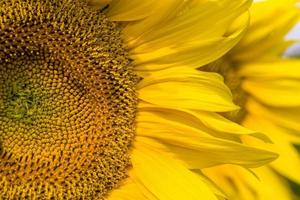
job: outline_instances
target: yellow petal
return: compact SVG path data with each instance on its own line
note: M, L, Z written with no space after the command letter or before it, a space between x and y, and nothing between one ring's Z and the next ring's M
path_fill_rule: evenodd
M296 6L296 0L267 0L260 2L254 3L250 10L251 14L251 21L250 26L248 32L235 49L233 54L235 60L244 61L251 61L261 59L265 57L274 56L278 56L283 53L288 44L288 42L285 46L284 38L285 36L297 22L299 19L300 10Z
M189 200L201 199L210 200L218 200L214 194L206 184L202 182L200 178L192 172L174 160L163 156L160 151L153 151L136 142L135 147L132 153L133 172L140 182L146 186L158 199L163 200L180 200L184 199Z
M115 189L111 192L107 198L109 200L160 200L151 194L143 184L138 183L138 181L136 181L136 177L133 176L131 170L129 173L129 178L123 181L120 187Z
M245 23L240 29L228 36L223 36L210 38L198 39L187 41L181 38L176 38L177 41L173 41L168 38L165 38L165 41L173 42L169 45L159 45L155 48L150 44L145 44L138 47L140 48L131 50L132 57L135 65L138 65L136 70L156 70L174 66L187 66L197 68L215 60L222 56L232 48L240 39L244 33L247 23Z
M220 0L219 2L209 1L186 1L184 8L181 11L180 9L178 14L167 22L163 24L163 26L144 34L140 40L139 44L148 45L155 48L158 48L162 46L167 46L172 44L176 41L178 44L182 44L185 41L189 41L219 37L225 34L229 26L240 14L244 12L249 5L249 1L243 1L245 2L238 1L226 5L226 9L224 9L224 5L223 3L229 0ZM147 49L138 47L136 51L140 51L145 52ZM244 15L241 19L248 20L248 15ZM245 20L240 22L245 23ZM215 24L211 23L215 21Z
M225 118L218 114L210 112L204 112L196 111L197 115L200 120L208 127L217 131L221 132L225 132L229 134L244 135L251 135L258 138L263 140L265 142L270 142L270 139L265 135L257 131L251 130L244 127Z
M288 139L288 134L284 130L279 127L273 125L272 122L267 121L259 116L258 112L257 115L251 114L251 116L248 116L244 123L245 126L255 128L265 133L270 135L274 144L270 145L263 143L253 138L245 137L244 135L244 141L249 144L253 146L259 146L257 147L267 148L273 151L278 153L280 156L278 159L271 163L272 168L273 167L281 174L300 184L300 174L298 173L300 168L300 159L299 155L297 151L293 146L293 145Z
M275 123L281 127L286 129L286 130L290 129L290 134L285 135L291 140L291 141L299 143L300 139L300 122L299 124L300 118L299 114L300 112L300 107L292 107L288 108L284 107L272 107L260 104L250 97L246 105L248 112L249 112L255 115L258 115L266 119Z
M287 107L300 106L300 95L294 95L300 93L300 80L294 79L274 79L270 80L261 78L262 79L246 79L243 83L242 87L253 96L262 102L262 103L267 104L273 106L282 106Z
M208 32L212 33L212 38L216 33L220 36L224 34L229 25L235 18L247 10L251 2L248 0L237 0L233 2L229 0L210 1L210 0L201 1L197 0L190 0L186 1L182 0L166 0L162 2L158 1L153 5L152 9L147 11L152 14L147 18L137 23L128 25L125 29L124 33L129 37L143 41L149 41L149 38L160 38L170 34L174 34L174 30L180 35L183 29L190 33L190 29L198 28L199 32L194 32L188 37L195 38L193 37ZM205 28L209 25L209 29ZM184 40L188 38L180 38Z
M123 34L127 42L127 46L131 49L131 55L135 64L141 70L149 67L149 61L151 65L150 69L163 68L166 66L183 64L196 68L212 61L222 56L238 42L243 34L248 24L248 13L240 17L242 22L236 30L228 35L224 34L227 30L230 24L244 12L246 11L250 4L251 0L237 0L233 2L229 0L210 1L201 1L167 0L162 2L156 2L151 9L145 10L144 13L152 13L143 20L131 23L127 23L123 30Z
M150 15L151 13L149 12L155 4L155 0L142 0L144 1L136 0L113 0L108 9L107 13L106 13L109 18L113 21L131 21L140 20Z
M219 187L224 189L226 194L229 196L229 199L236 200L267 200L271 199L290 200L292 199L292 191L289 190L286 182L271 169L267 167L261 167L253 170L259 179L258 179L246 169L237 166L227 165L217 166L212 168L208 168L203 170L205 175L212 179Z
M151 31L155 30L154 27L159 26L161 29L163 23L169 22L170 19L174 19L174 18L183 8L183 6L188 2L186 2L182 0L166 0L162 1L155 1L155 2L152 6L152 7L142 11L149 14L150 15L146 18L142 20L132 23L127 24L127 25L123 31L123 33L127 39L127 41L134 42L144 34ZM136 0L136 1L138 5L141 1ZM120 1L120 4L122 4L122 1ZM135 45L130 45L133 46Z
M231 165L220 165L222 166L218 166L202 169L203 173L213 181L221 188L224 190L225 194L227 194L228 198L228 199L235 200L257 200L254 198L258 198L255 188L248 183L251 179L255 179L255 177L242 167ZM256 180L258 185L259 184L259 180Z
M300 81L300 60L296 59L279 59L275 61L277 62L255 62L247 64L241 66L241 68L238 73L241 77L257 79L262 79L271 80L283 78L290 79L299 79L299 83Z
M139 85L139 98L147 102L157 105L176 108L183 108L209 111L224 112L238 109L238 107L233 104L230 91L223 82L223 78L217 74L206 72L201 72L197 70L186 68L172 68L152 73L143 79Z
M299 67L300 61L293 59L285 60L281 60L277 59L276 62L264 62L252 63L243 65L239 72L240 76L245 78L242 87L247 91L253 96L261 101L266 104L273 106L283 106L287 107L300 106L300 96L295 94L300 93L300 72Z
M194 173L199 175L198 177L209 186L214 193L218 198L220 200L227 200L228 196L227 197L225 193L224 193L220 187L219 187L210 179L199 169L196 169L192 170Z
M170 120L180 122L191 127L205 131L206 133L216 137L238 141L240 140L239 135L250 135L258 138L266 142L270 142L270 139L265 135L257 131L254 131L246 128L223 117L219 114L212 112L201 111L181 109L174 109L167 107L158 107L154 105L143 102L139 102L139 110L143 113L144 111L154 113L159 113L159 116L167 118Z
M157 148L174 153L177 158L182 160L188 164L190 168L201 168L226 163L231 163L251 167L256 167L268 163L277 157L276 154L260 149L254 148L240 143L211 136L203 131L190 126L179 121L172 121L167 118L168 115L160 115L160 113L144 112L139 112L137 131L136 135L154 139L161 142L167 146L168 150L162 148L158 146L152 148Z
M275 172L271 169L267 167L263 167L255 169L254 170L254 171L260 179L261 184L253 183L256 184L260 194L259 195L261 200L272 199L289 200L293 199L292 195L293 195L291 190L289 190L289 186L287 182Z

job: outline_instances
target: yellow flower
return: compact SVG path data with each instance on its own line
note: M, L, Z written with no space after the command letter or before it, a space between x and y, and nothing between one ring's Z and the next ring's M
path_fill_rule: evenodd
M142 199L193 200L197 199L214 200L224 195L202 175L199 169L222 164L230 164L242 166L246 168L261 166L273 160L278 155L268 151L242 144L239 139L241 135L249 135L265 141L267 137L257 132L246 129L221 117L220 112L228 112L238 109L233 103L231 94L220 75L208 72L202 72L195 69L221 57L237 43L243 35L248 23L247 10L251 2L247 0L167 0L162 2L153 0L91 1L92 7L88 6L86 1L76 0L0 0L1 5L0 10L0 82L1 111L0 120L0 193L2 199ZM233 32L227 34L228 29L236 19L243 21Z
M239 123L252 130L259 131L268 135L274 143L269 145L263 144L254 138L248 137L243 137L243 141L248 144L264 147L279 153L280 157L267 167L260 168L254 171L258 176L260 181L256 180L245 170L238 167L228 166L224 166L206 170L206 174L225 189L227 193L231 195L233 199L292 199L292 195L287 183L282 177L285 177L299 184L300 184L300 162L299 155L294 145L300 142L299 132L300 108L300 99L298 94L300 91L300 61L295 59L284 58L283 54L292 41L285 41L285 37L299 19L300 10L295 6L298 1L292 0L269 0L254 3L250 11L252 17L248 31L245 36L238 45L221 59L205 68L205 70L219 72L224 76L226 84L230 87L233 93L234 101L242 108L237 112L233 112L225 114L226 117Z

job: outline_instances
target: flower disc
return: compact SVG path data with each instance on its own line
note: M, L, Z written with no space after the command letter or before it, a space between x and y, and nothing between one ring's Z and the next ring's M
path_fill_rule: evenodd
M135 87L137 78L133 72L127 53L123 45L117 25L111 22L99 11L89 8L84 1L56 0L0 0L0 152L0 193L2 199L101 199L123 179L130 164L128 152L135 130L135 116L137 105Z

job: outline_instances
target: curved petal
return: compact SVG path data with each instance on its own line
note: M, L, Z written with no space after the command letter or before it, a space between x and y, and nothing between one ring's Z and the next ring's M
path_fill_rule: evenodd
M288 107L290 108L282 107L274 107L262 105L251 98L250 97L246 105L247 109L250 114L258 115L266 119L275 123L280 127L291 130L291 134L287 134L286 137L289 137L293 142L300 143L300 133L299 135L300 127L300 123L299 125L300 117L299 115L300 111L300 107Z
M274 56L278 57L287 48L290 43L285 42L284 39L286 35L291 29L299 20L300 10L296 6L297 0L267 0L255 3L254 3L250 10L251 14L251 22L249 27L248 32L238 45L234 50L233 56L235 60L242 61L251 61L261 59L265 59L269 57L273 58Z
M254 97L263 103L268 105L275 106L292 107L296 106L300 106L300 96L295 94L300 94L300 79L275 79L271 80L263 79L247 79L243 82L242 87Z
M300 92L300 70L299 66L300 62L299 60L294 60L290 59L288 60L276 60L272 62L261 62L253 63L242 65L241 69L238 73L243 77L245 77L242 87L247 91L253 96L258 99L262 102L269 105L274 106L282 106L287 107L300 106L300 99L299 95L294 95Z
M232 23L236 17L247 10L251 2L250 0L235 0L237 1L223 0L216 1L206 0L166 0L164 1L157 1L149 11L151 14L148 18L136 23L128 24L124 30L124 34L128 36L129 41L134 41L134 43L139 45L152 40L153 39L161 39L169 34L183 36L180 34L185 34L191 30L195 30L197 26L196 32L192 32L188 38L180 38L184 40L192 39L208 31L213 38L215 35L222 36L228 28L228 24ZM206 39L210 36L206 33L207 36ZM205 28L209 25L209 29Z
M263 143L253 138L244 137L244 141L248 144L253 145L260 147L269 149L280 154L279 158L270 164L277 171L281 174L300 184L300 174L298 173L300 166L300 157L297 151L293 146L291 142L288 138L288 134L287 134L280 128L275 126L270 122L263 119L259 115L253 115L248 116L244 123L244 125L248 127L255 128L265 133L270 135L274 144L270 145Z
M112 0L112 2L109 7L106 14L113 21L133 21L140 20L144 18L145 18L151 14L151 12L149 12L155 4L155 0L142 0L144 1L138 0Z
M249 167L256 167L268 163L278 156L277 155L261 149L257 149L234 141L222 139L211 136L203 131L192 127L179 121L174 121L162 116L158 113L144 112L140 112L138 118L137 135L157 140L167 146L166 150L158 146L152 148L161 149L166 152L170 152L188 164L190 168L200 168L227 163L232 163Z
M163 40L161 41L157 41L154 45L154 41L150 43L145 43L137 48L131 50L131 55L136 65L136 70L143 71L155 70L162 69L175 66L187 66L197 68L215 60L221 57L233 47L240 39L243 35L248 23L247 22L247 18L245 18L245 23L238 29L230 35L209 37L206 36L202 38L195 38L184 36L176 35L172 39L170 35L166 35L165 38L160 38ZM161 45L162 42L163 41L168 41L170 44ZM190 32L197 32L197 30L193 30ZM191 40L183 39L185 38L191 38Z
M132 172L132 170L130 170L129 174L129 178L128 178L123 182L119 188L115 189L111 192L107 198L107 200L159 200L149 191L145 187L145 186L137 181Z
M241 167L229 165L224 165L205 169L203 170L204 174L211 178L217 185L225 190L225 192L229 197L229 199L238 200L262 200L273 199L288 200L292 199L292 191L289 190L285 181L271 169L267 167L261 167L253 170L255 174L260 178L258 179L251 173L247 170Z
M139 141L135 141L135 147L132 153L133 172L139 181L155 195L158 199L167 200L183 200L181 199L192 200L199 199L199 198L207 200L217 200L217 198L211 189L195 174L174 160L164 156L158 151L147 149L144 145L139 143Z
M238 109L238 107L233 104L230 91L223 82L223 78L219 75L213 73L203 72L187 68L172 68L151 73L141 81L138 87L139 91L139 97L140 99L153 104L162 106L178 108L185 108L190 109L211 111L224 112Z
M249 63L241 66L240 68L241 68L238 72L238 73L241 77L265 80L287 79L299 79L299 83L300 81L300 60L296 59L278 59L278 60L271 62L259 62Z
M156 114L162 117L172 121L178 122L203 131L212 136L224 139L227 139L235 141L239 141L241 135L250 135L262 140L266 142L271 142L269 138L265 135L257 131L254 131L246 128L223 117L219 114L212 112L192 110L180 109L174 109L166 107L160 107L150 104L144 102L140 102L139 109L141 113L147 112L151 112L152 114Z

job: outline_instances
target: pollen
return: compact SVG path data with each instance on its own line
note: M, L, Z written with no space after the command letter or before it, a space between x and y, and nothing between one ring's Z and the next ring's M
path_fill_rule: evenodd
M87 2L79 0L0 0L0 144L0 199L104 199L108 192L116 188L127 175L130 164L129 152L135 133L135 117L137 109L136 85L138 78L133 71L128 54L123 43L118 25L110 21L100 11L87 6Z

